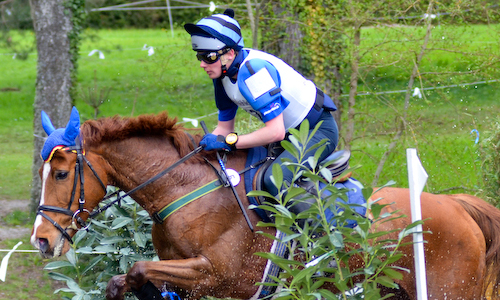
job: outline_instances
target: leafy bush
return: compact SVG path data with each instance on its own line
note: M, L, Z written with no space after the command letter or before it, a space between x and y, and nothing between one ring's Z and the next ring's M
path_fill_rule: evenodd
M422 222L414 223L402 230L396 240L386 238L387 234L393 232L376 231L377 225L395 219L394 213L381 213L384 206L376 201L365 204L373 216L371 220L355 212L354 205L342 203L338 198L346 199L346 191L338 189L334 186L335 180L328 169L318 163L319 154L323 149L324 142L313 146L318 149L315 156L308 161L313 171L301 164L286 161L282 164L291 169L295 180L303 176L314 183L319 195L329 191L332 195L325 197L309 194L301 187L295 184L289 185L283 182L281 168L276 164L273 169L273 181L281 192L275 197L266 192L258 191L250 192L251 196L263 196L273 199L259 207L271 212L275 219L274 223L260 223L261 226L272 226L287 235L281 238L262 233L270 238L287 245L288 251L292 254L290 258L282 258L270 253L258 253L258 255L271 260L283 270L278 278L273 278L275 282L264 285L283 286L277 293L278 299L375 299L385 299L380 296L380 285L392 288L399 288L393 280L403 278L401 272L409 271L393 264L403 256L400 250L404 238L411 234L411 229ZM293 153L299 162L303 160L304 154L309 150L304 147L309 141L308 124L303 124L299 131L292 128L290 142L282 141L283 147ZM307 210L296 215L288 209L296 203L312 199L314 204ZM350 259L355 256L363 262L363 267L350 266ZM341 292L338 296L323 287L324 284L332 284ZM363 189L364 198L368 200L372 189ZM358 224L353 228L347 225L354 220ZM333 220L328 217L328 210L334 213ZM326 183L325 187L321 188L320 182ZM308 220L300 227L302 219Z
M73 300L105 299L105 289L110 278L115 275L126 273L136 261L152 260L157 259L152 243L151 232L152 222L148 215L131 197L126 197L121 200L121 205L114 205L106 210L103 217L99 219L93 219L90 232L81 230L75 235L73 247L66 255L67 261L56 261L48 263L44 269L51 271L49 274L52 279L66 281L67 287L55 291L55 293L62 292L74 293ZM53 271L64 267L64 275ZM111 199L102 204L107 204Z

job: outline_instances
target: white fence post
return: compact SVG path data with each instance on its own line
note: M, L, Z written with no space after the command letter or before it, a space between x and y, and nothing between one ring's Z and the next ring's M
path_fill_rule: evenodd
M407 159L411 209L412 222L420 221L422 218L420 196L422 192L428 176L421 163L417 155L416 149L408 148L407 151ZM422 225L419 225L414 228L413 239L416 278L417 298L419 300L424 300L428 299L427 291L426 274L424 250L424 242Z

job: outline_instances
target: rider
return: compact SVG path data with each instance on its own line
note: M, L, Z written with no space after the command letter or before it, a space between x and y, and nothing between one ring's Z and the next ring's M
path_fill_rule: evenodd
M307 79L282 60L268 53L252 49L245 48L239 23L234 19L234 10L228 9L222 14L216 14L202 19L195 24L185 24L184 28L191 35L192 47L201 66L213 81L216 105L218 109L218 124L214 131L205 135L199 144L205 146L205 150L225 150L246 149L278 142L288 138L287 132L291 128L298 128L305 119L310 122L310 132L319 121L324 121L312 138L308 147L324 139L328 141L325 151L320 156L321 161L334 151L338 142L338 127L330 112L337 110L330 97L317 88L313 82ZM248 134L238 135L234 132L235 118L238 107L240 107L263 122L265 126ZM264 188L273 195L278 195L278 190L271 181L272 167L269 167L264 177ZM284 150L273 163L280 163L283 158L297 161L290 152ZM283 180L292 182L292 172L287 168L283 168ZM305 158L314 155L314 151L310 151Z

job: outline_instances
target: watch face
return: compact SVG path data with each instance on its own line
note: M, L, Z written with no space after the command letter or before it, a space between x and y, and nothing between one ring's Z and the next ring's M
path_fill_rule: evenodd
M226 143L231 145L236 143L238 139L238 138L237 134L233 133L231 133L226 136Z

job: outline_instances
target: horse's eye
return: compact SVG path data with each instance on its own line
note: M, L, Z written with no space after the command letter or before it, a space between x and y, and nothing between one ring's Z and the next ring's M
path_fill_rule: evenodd
M67 178L69 173L70 172L64 171L58 171L57 173L56 171L55 178L57 180L63 180Z

